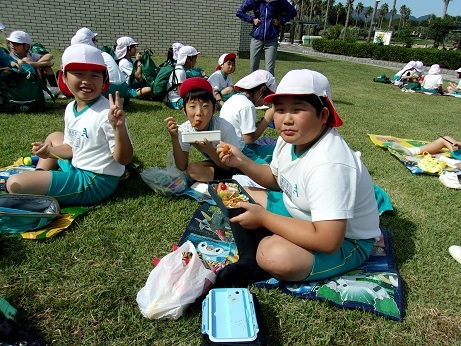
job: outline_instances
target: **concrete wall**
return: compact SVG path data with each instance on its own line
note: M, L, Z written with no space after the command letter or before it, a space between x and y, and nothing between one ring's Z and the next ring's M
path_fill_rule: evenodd
M181 42L195 47L205 55L216 56L229 51L237 52L240 56L248 54L249 48L251 26L236 17L235 13L243 0L214 1L208 0L169 0L136 0L126 1L104 0L82 0L78 1L62 0L0 0L0 22L5 25L4 33L7 37L12 30L23 30L28 32L34 42L40 42L50 49L65 50L76 30L82 27L87 27L98 33L98 45L113 45L119 36L130 36L139 42L141 49L150 48L156 54L165 54L173 42Z

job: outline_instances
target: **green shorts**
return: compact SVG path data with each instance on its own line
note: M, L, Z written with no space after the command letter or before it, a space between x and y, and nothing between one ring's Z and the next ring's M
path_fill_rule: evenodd
M69 160L57 160L61 170L51 170L52 176L47 196L55 197L60 204L71 205L90 205L98 202L110 196L115 190L120 179L119 177L101 174L96 173L79 169L74 167Z
M183 100L181 97L179 100L175 102L167 101L165 103L169 108L173 109L178 110L182 109L183 105Z
M376 241L374 238L370 239L353 239L345 238L339 250L332 254L314 251L314 261L311 273L302 281L316 281L342 274L356 268L366 260L371 252ZM283 202L283 193L278 191L272 191L268 190L267 210L279 215L291 217Z
M136 98L137 94L136 89L130 88L126 82L121 83L123 84L113 84L111 83L108 90L102 94L104 95L107 99L109 94L115 95L115 91L119 91L120 97L125 98Z

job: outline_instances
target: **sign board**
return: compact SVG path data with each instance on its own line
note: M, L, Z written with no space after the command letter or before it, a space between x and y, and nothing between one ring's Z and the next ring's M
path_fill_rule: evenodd
M375 33L373 43L379 44L382 43L385 45L389 45L391 40L392 35L392 31L390 31L376 30Z

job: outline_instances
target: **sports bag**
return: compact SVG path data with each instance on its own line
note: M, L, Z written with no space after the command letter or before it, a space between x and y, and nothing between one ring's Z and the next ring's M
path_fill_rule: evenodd
M173 80L172 87L167 90L167 86L170 75L175 71L175 66L172 62L168 60L163 63L160 67L156 78L151 88L154 95L155 99L162 100L166 94L177 86L177 80L175 83L176 76L175 72L173 75Z
M34 74L29 71L24 71L20 73L13 71L11 73L2 75L0 77L0 112L16 113L25 112L33 112L45 110L45 102L44 91L49 93L41 80Z
M142 78L152 90L152 85L153 85L158 73L158 68L154 62L151 57L153 53L150 49L146 49L142 55L140 61L139 61L142 65ZM136 83L134 76L137 66L137 64L133 64L133 68L132 73L129 80L129 85Z
M386 74L381 74L381 75L374 78L373 79L374 82L389 84L391 83L391 82L390 78L385 75Z
M48 224L60 214L60 208L56 199L49 196L45 196L18 194L0 194L0 233L21 233L42 228Z

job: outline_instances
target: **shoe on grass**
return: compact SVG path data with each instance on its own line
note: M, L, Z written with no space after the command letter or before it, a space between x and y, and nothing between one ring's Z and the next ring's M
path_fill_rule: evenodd
M441 175L439 176L439 180L446 186L450 188L457 189L461 189L461 185L459 181L458 176L456 173L447 171L443 171Z

